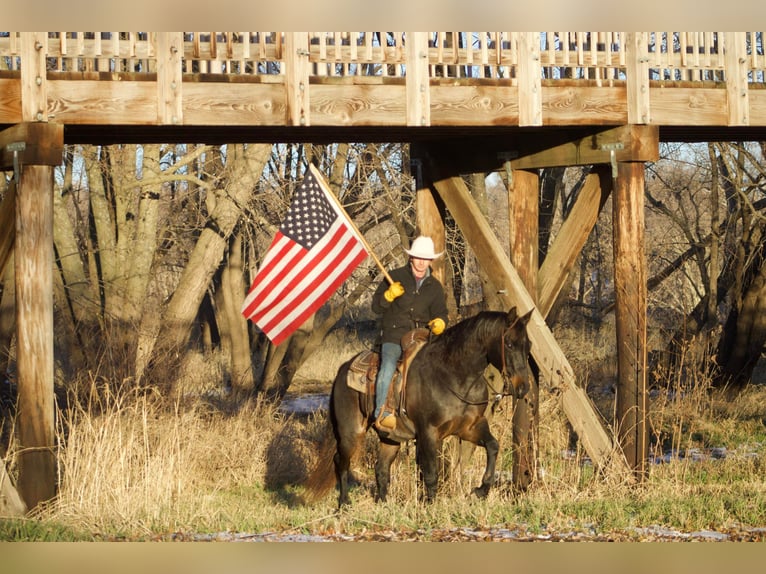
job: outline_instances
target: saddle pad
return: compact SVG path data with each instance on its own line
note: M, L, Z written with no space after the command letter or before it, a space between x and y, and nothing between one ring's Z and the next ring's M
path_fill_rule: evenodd
M366 394L369 390L379 364L379 354L371 350L367 350L360 353L350 364L347 379L347 385L358 392Z

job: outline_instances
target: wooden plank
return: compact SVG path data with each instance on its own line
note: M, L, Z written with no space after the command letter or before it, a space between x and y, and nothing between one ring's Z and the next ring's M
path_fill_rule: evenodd
M10 477L7 471L4 460L0 466L0 515L5 517L12 516L20 517L25 515L27 511L26 505L19 495L17 490Z
M431 117L428 51L428 38L426 33L420 32L407 32L406 43L407 72L406 77L406 122L408 126L427 126L431 124Z
M646 366L647 356L647 278L644 233L644 167L642 163L622 162L618 166L618 174L615 184L612 213L615 278L615 311L618 357L618 378L616 408L617 428L620 443L628 464L640 479L646 474L646 460L648 453Z
M727 92L728 125L749 125L750 121L749 115L748 62L745 32L724 32L726 93Z
M647 124L652 123L649 81L648 34L644 32L627 32L626 37L626 72L628 119L628 124Z
M611 178L603 170L588 175L578 195L576 202L552 243L538 273L537 283L538 291L538 307L542 315L546 317L559 295L589 235L596 223L601 209L611 191Z
M540 42L539 33L531 32L524 32L519 34L519 59L517 67L518 76L519 126L538 126L543 125L542 105L542 74L540 56Z
M628 113L626 95L626 91L623 87L616 88L609 86L582 86L578 87L570 86L546 86L542 88L543 116L545 125L602 125L607 124L618 125L627 123Z
M539 241L539 176L537 171L511 171L509 186L510 251L512 264L517 270L527 292L531 294L537 294L537 284ZM512 435L513 458L512 463L512 473L514 488L521 492L526 491L537 476L537 438L539 434L539 381L534 367L529 376L529 389L526 395L520 399L513 398Z
M358 125L403 126L406 122L406 99L404 95L405 88L401 85L387 85L383 86L367 85L351 85L340 91L336 87L324 85L311 85L311 114L314 125L334 125L349 126Z
M157 96L157 116L156 121L161 124L182 124L184 120L183 113L182 90L182 70L183 36L181 32L157 32L157 80L156 84Z
M434 246L437 253L444 252L446 248L446 236L442 212L437 201L438 197L435 197L430 187L424 182L422 177L417 177L416 206L416 221L417 233L430 237L434 242ZM446 257L440 257L433 261L431 267L434 275L442 284L446 284Z
M725 126L728 122L728 114L727 93L724 89L706 88L651 88L652 113L651 122L655 125L682 126ZM752 90L754 96L762 90Z
M22 121L48 121L47 96L46 52L47 48L47 32L22 32L20 36L21 42L21 56L23 64L21 68L21 101Z
M17 218L14 261L15 265L17 344L17 379L18 383L17 422L19 449L19 472L18 489L22 498L31 510L41 502L54 498L56 487L53 369L53 267L53 167L28 165L22 171L17 193Z
M8 148L14 144L24 143L24 149L16 152L18 163L22 165L41 165L60 166L63 157L64 135L64 124L55 123L25 122L15 125L0 132L0 170L12 170L14 166L14 151Z
M309 87L309 40L308 33L302 32L285 32L285 82L286 104L285 125L292 126L306 126L311 125Z
M510 86L495 87L459 86L432 86L430 106L431 110L431 125L436 126L501 125L518 125L519 119L518 96L518 88Z
M108 81L86 80L78 81L48 80L48 95L51 108L56 110L55 120L64 124L119 125L153 125L157 123L158 108L157 99L157 87L153 82L139 81ZM211 87L206 87L209 95L214 91ZM214 104L216 98L211 96L210 103Z
M461 178L457 177L441 178L435 165L431 162L434 186L473 249L482 267L503 292L501 296L507 308L516 305L522 313L534 309L528 325L532 354L540 370L540 375L550 387L559 390L562 398L562 407L595 465L623 475L627 467L620 451L612 442L589 399L583 390L577 386L573 370L557 343L540 312L535 308L532 300L519 276Z
M560 166L589 165L611 162L611 151L603 146L622 145L614 153L617 161L656 161L659 156L659 132L657 126L621 126L616 128L605 130L594 135L515 159L511 163L512 169L527 169Z
M16 183L12 178L0 204L0 277L4 277L6 268L11 258L15 242L16 218Z
M285 90L283 84L259 84L255 85L234 83L223 86L219 84L214 88L218 92L225 92L225 98L211 98L210 85L188 82L184 84L184 122L190 125L231 125L276 126L285 125L287 110ZM312 91L312 101L315 96Z

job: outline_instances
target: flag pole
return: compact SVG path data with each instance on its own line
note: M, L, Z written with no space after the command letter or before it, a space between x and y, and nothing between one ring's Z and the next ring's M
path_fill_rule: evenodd
M389 283L390 284L394 283L393 279L375 254L364 236L348 215L339 200L332 191L325 181L323 176L313 163L309 163L309 168L326 193L336 205L357 235L364 246L368 253L373 259Z

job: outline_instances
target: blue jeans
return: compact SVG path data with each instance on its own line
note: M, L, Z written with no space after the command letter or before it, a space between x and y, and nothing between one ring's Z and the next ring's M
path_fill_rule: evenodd
M381 410L384 406L391 382L396 368L397 362L401 356L402 352L401 346L395 343L383 342L381 349L381 356L379 368L376 380L374 417L376 418L381 414Z

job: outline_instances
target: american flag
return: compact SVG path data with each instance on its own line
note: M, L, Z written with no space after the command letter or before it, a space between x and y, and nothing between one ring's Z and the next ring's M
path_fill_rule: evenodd
M241 313L256 324L274 344L278 345L303 323L320 307L367 256L365 244L339 204L311 167L294 193L290 207L257 272L242 307Z

